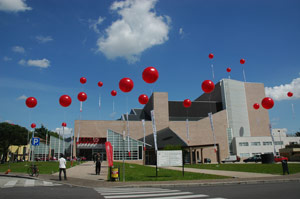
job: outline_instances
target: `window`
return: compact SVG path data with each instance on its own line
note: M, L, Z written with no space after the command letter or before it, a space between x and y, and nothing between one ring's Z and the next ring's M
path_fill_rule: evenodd
M250 157L250 153L240 153L240 157L246 157L244 158L249 157Z
M272 142L263 142L264 147L265 146L268 145L272 145Z
M274 144L277 145L283 145L283 141L275 141Z
M239 146L249 146L248 142L241 142L240 141Z
M261 153L252 153L252 156L261 155Z
M251 146L260 146L262 144L259 142L251 142Z

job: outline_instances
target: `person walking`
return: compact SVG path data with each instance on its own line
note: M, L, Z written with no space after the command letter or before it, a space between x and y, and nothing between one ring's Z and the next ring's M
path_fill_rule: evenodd
M97 153L96 160L95 159L96 163L96 175L100 175L101 167L101 162L102 162L101 158L100 153Z
M67 180L66 173L66 160L63 155L64 154L61 154L61 158L59 160L59 179L61 182L61 174L62 170L64 174L64 180Z

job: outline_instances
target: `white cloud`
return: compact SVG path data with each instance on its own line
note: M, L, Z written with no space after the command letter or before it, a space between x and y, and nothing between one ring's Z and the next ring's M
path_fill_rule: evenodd
M179 30L179 35L185 34L184 33L182 28L181 27Z
M25 49L23 47L19 46L14 46L13 48L12 46L12 51L19 53L25 53Z
M21 59L18 63L21 65L26 65L26 61L23 59Z
M48 42L53 41L53 38L50 36L45 36L47 37L43 36L36 36L36 40L40 43L44 43Z
M27 61L23 59L18 62L21 65L25 65L27 64L29 66L33 66L43 68L48 68L50 65L50 61L44 58L45 59L39 60L31 60L31 59L26 62Z
M111 11L116 12L121 16L121 18L113 22L112 25L105 30L105 36L101 36L97 41L98 51L101 51L109 59L114 59L118 57L125 57L129 63L133 63L139 60L140 54L147 49L157 45L162 44L168 40L169 24L171 20L169 16L157 16L154 9L157 0L127 0L125 1L117 1L112 4Z
M98 19L99 20L95 20L89 19L88 21L89 25L90 23L89 28L94 30L96 33L100 34L100 32L98 28L98 24L99 25L103 22L105 18L102 18L100 15Z
M21 11L32 10L32 8L27 6L25 2L27 1L25 0L0 0L0 11L13 12L17 12Z
M63 127L59 127L55 129L55 133L56 132L62 136L64 134L65 139L67 137L73 136L72 135L72 128L64 127L64 131L63 132Z
M270 97L277 101L291 99L300 99L300 78L295 78L297 79L293 79L291 83L283 85L271 87L266 87L265 90L266 96ZM293 93L293 97L288 97L287 94L288 92L292 92Z
M17 100L26 100L27 98L27 96L23 95L19 97L18 96Z
M4 61L11 61L12 59L12 58L5 56L3 58Z

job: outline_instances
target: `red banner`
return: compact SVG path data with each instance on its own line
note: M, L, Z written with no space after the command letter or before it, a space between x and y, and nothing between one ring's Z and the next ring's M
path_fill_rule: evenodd
M110 142L105 142L106 153L108 164L109 167L113 166L113 150L112 146Z

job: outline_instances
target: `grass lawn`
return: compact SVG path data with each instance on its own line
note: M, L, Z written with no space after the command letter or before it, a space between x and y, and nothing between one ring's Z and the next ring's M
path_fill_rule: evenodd
M215 175L201 174L196 173L184 172L184 176L182 175L182 171L178 171L170 170L159 168L158 173L158 177L156 177L156 172L155 167L152 167L134 164L129 164L125 163L125 181L163 181L184 180L193 180L214 179L222 179L227 178L229 177ZM122 167L123 163L118 162L114 162L114 166L116 167L120 166L120 180L121 182L123 178L122 174L123 172Z
M51 174L59 171L59 163L57 162L52 161L48 162L44 162L40 161L41 162L35 162L36 166L37 164L39 169L40 174ZM10 163L10 166L11 172L22 173L27 173L27 170L30 165L31 165L31 162L18 162L14 163ZM0 172L3 173L7 171L9 167L9 164L7 163L3 164L0 164ZM71 165L71 161L67 161L67 167L68 169ZM78 164L75 160L73 163L73 167L74 166Z
M251 164L247 163L248 164L205 164L189 165L185 165L185 167L194 168L204 169L221 170L235 171L248 172L262 173L273 174L282 174L282 165L280 164L263 164L259 163L255 164ZM300 164L293 163L289 163L288 166L290 174L296 173L300 173Z

